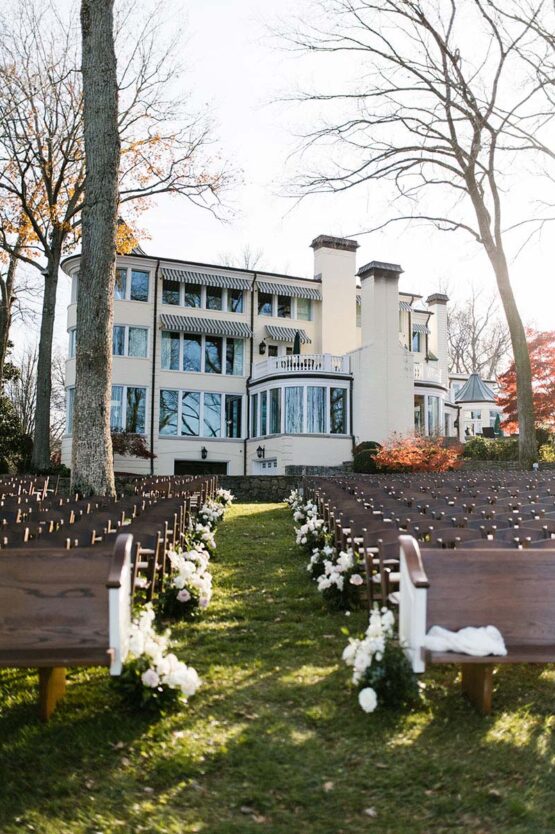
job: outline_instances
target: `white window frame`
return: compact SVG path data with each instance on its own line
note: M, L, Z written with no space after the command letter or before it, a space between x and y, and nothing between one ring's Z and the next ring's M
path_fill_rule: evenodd
M205 390L190 388L179 388L160 386L158 400L158 437L163 440L167 439L178 440L192 440L199 439L221 441L237 441L245 439L245 396L238 392ZM160 395L161 391L177 392L178 396L177 430L176 434L160 434ZM182 395L185 393L200 394L199 421L199 435L181 435L182 413ZM206 394L214 394L219 395L221 399L220 420L220 435L216 437L203 434L204 426L204 398ZM225 396L236 396L241 398L241 417L240 438L226 437Z
M247 354L246 345L247 341L244 337L216 336L222 339L222 372L219 374L210 373L206 371L205 358L205 352L206 334L192 333L185 333L179 332L179 369L173 369L162 367L162 349L160 349L160 369L165 372L199 374L206 374L211 377L215 377L226 376L235 379L239 379L246 378ZM201 371L183 370L184 344L184 339L189 336L200 336L201 340ZM227 373L226 365L227 339L240 340L243 342L243 368L241 374ZM161 330L161 346L164 333L171 333L176 331Z
M267 417L266 430L270 424L270 390L276 388L280 390L280 434L285 434L285 389L292 387L303 387L303 420L302 431L294 436L321 437L325 436L334 437L350 437L349 429L351 417L351 407L350 386L337 381L314 379L309 382L304 380L292 380L285 383L277 384L273 382L267 387L258 388L249 395L252 396L266 392L267 396ZM321 433L307 432L307 408L308 396L307 387L322 387L326 389L325 398L325 431ZM330 413L331 401L331 387L340 388L347 391L346 430L344 434L331 433L331 417ZM261 434L261 411L259 398L257 418L257 437L268 437L275 436L275 434ZM249 424L249 434L252 428ZM251 440L255 438L250 434Z
M217 313L221 312L232 315L244 315L246 310L245 299L245 290L240 290L242 293L243 311L239 312L232 311L228 309L228 288L220 288L222 291L222 306L220 310L216 310L208 309L206 305L207 291L208 284L196 284L200 289L200 307L190 307L185 305L185 287L187 282L179 282L179 300L178 304L169 304L163 300L163 279L160 291L160 295L161 304L168 308L182 307L188 310L206 310L211 313ZM193 284L193 282L188 283Z
M140 266L122 265L116 264L116 270L126 270L126 278L125 299L114 299L115 302L131 301L138 304L145 304L150 303L152 295L152 272L149 268ZM148 296L145 302L130 297L131 291L131 271L145 272L148 276Z
M141 360L150 359L150 328L142 325L132 324L126 324L119 322L114 322L113 327L124 327L124 354L114 354L112 349L112 356L116 359L128 358ZM129 355L129 329L131 328L145 330L147 334L146 351L146 356Z
M76 355L76 327L68 328L68 359L73 359Z
M146 437L148 435L149 425L149 408L150 404L149 399L149 386L137 384L133 385L123 384L112 380L111 387L120 387L123 389L122 406L122 432L127 433L126 427L127 393L128 388L139 388L145 390L145 421L144 432L134 433L138 436ZM112 398L112 390L110 393L110 424L111 422L111 412L114 401Z

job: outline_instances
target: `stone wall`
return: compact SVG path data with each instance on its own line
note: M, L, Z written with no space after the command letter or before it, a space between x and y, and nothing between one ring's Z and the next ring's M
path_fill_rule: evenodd
M313 466L289 465L285 467L285 474L288 476L295 476L300 478L304 476L321 477L336 477L343 476L347 474L352 474L352 464L345 464L339 467L325 466Z
M220 476L220 483L223 488L231 490L237 501L249 503L264 503L281 502L296 488L301 484L302 478L298 476L271 476Z

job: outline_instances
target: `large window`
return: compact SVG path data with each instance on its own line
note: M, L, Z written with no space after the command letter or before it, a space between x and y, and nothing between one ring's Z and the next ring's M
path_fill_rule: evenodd
M303 298L296 298L296 318L299 320L303 320L310 321L312 317L311 300Z
M274 388L269 391L270 399L270 410L269 433L272 434L277 434L281 432L281 388Z
M180 305L180 282L164 279L163 281L162 298L163 304Z
M347 389L332 387L330 390L330 434L347 434Z
M147 358L148 334L147 328L119 325L113 326L113 356L126 356L142 358Z
M148 301L149 291L149 273L142 270L131 269L130 300L145 302Z
M180 334L175 332L162 332L161 345L161 365L162 369L171 370L179 370L180 364L179 355L180 357Z
M115 274L114 295L114 300L126 300L127 276L127 268L116 268Z
M222 288L218 287L206 286L206 309L213 310L222 310L223 293Z
M144 434L146 421L146 388L129 386L113 385L112 390L110 425L111 431L116 432L125 431L131 433Z
M227 289L227 308L228 312L242 313L244 309L244 292L241 290L231 289Z
M205 372L209 373L222 374L222 353L223 341L222 337L214 336L205 336L205 349L204 353L205 361Z
M285 432L289 434L303 433L303 387L299 386L285 387Z
M184 306L188 307L199 308L201 307L201 289L200 285L186 283L184 291Z
M238 395L225 395L225 435L229 438L240 438L242 434L242 396Z
M226 395L214 392L179 391L169 389L160 391L159 433L163 436L174 436L217 438L221 437L240 438L242 434L242 395Z
M421 352L421 336L422 334L418 331L412 331L412 352Z
M202 354L201 350L202 346L202 337L199 335L185 335L183 338L183 370L191 372L200 372L202 368L201 364L202 360Z
M184 372L201 372L242 376L244 372L245 348L245 340L228 337L212 336L204 336L193 334L181 334L176 332L162 331L161 367L165 370L177 370L181 367Z
M428 396L427 399L428 421L428 435L435 435L439 433L440 429L440 401L438 396Z
M273 295L269 293L258 291L258 315L267 316L272 316L273 312Z
M306 429L307 433L325 433L325 415L326 393L326 388L321 386L309 386L307 389L307 425Z
M149 301L149 272L145 270L133 269L129 270L124 267L118 267L115 272L114 295L114 300L129 300L145 302Z
M277 313L278 317L283 318L291 318L291 297L284 295L277 295Z

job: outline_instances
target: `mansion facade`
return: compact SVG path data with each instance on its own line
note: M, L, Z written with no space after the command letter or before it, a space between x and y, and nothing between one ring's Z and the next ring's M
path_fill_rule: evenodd
M351 460L353 444L368 440L383 441L393 433L419 432L463 439L496 424L495 390L476 376L448 375L447 296L437 293L424 300L419 294L399 291L400 265L373 261L356 269L356 241L322 235L314 240L314 279L146 256L141 250L117 258L114 309L111 430L142 434L155 456L153 460L115 456L115 471L141 474L224 473L231 474L283 474L287 465L337 465ZM75 372L75 332L80 255L66 257L62 267L72 280L72 297L68 308L67 417L61 461L70 466Z

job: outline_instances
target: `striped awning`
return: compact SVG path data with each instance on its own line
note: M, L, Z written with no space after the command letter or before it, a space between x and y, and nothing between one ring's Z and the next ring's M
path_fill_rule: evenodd
M212 335L227 336L239 338L247 338L251 336L252 332L249 326L246 322L229 320L216 318L208 318L193 316L186 316L167 314L162 314L160 317L160 330L184 332L207 335Z
M357 306L361 306L362 300L362 298L360 294L357 294L356 297L356 302Z
M275 283L257 280L257 287L259 291L272 294L278 294L286 296L315 300L321 300L321 291L317 288Z
M399 309L402 311L411 312L413 308L412 309L411 303L406 301L400 300L399 303Z
M413 332L423 333L426 334L430 334L430 331L426 324L414 323L413 322L412 327Z
M250 290L252 283L249 279L236 276L232 276L220 274L205 273L164 267L162 273L165 279L182 283L188 283L232 289L243 290Z
M276 341L287 342L293 343L297 332L299 333L301 343L306 344L311 343L311 339L305 331L301 329L291 328L282 326L266 325L266 332L267 336Z

